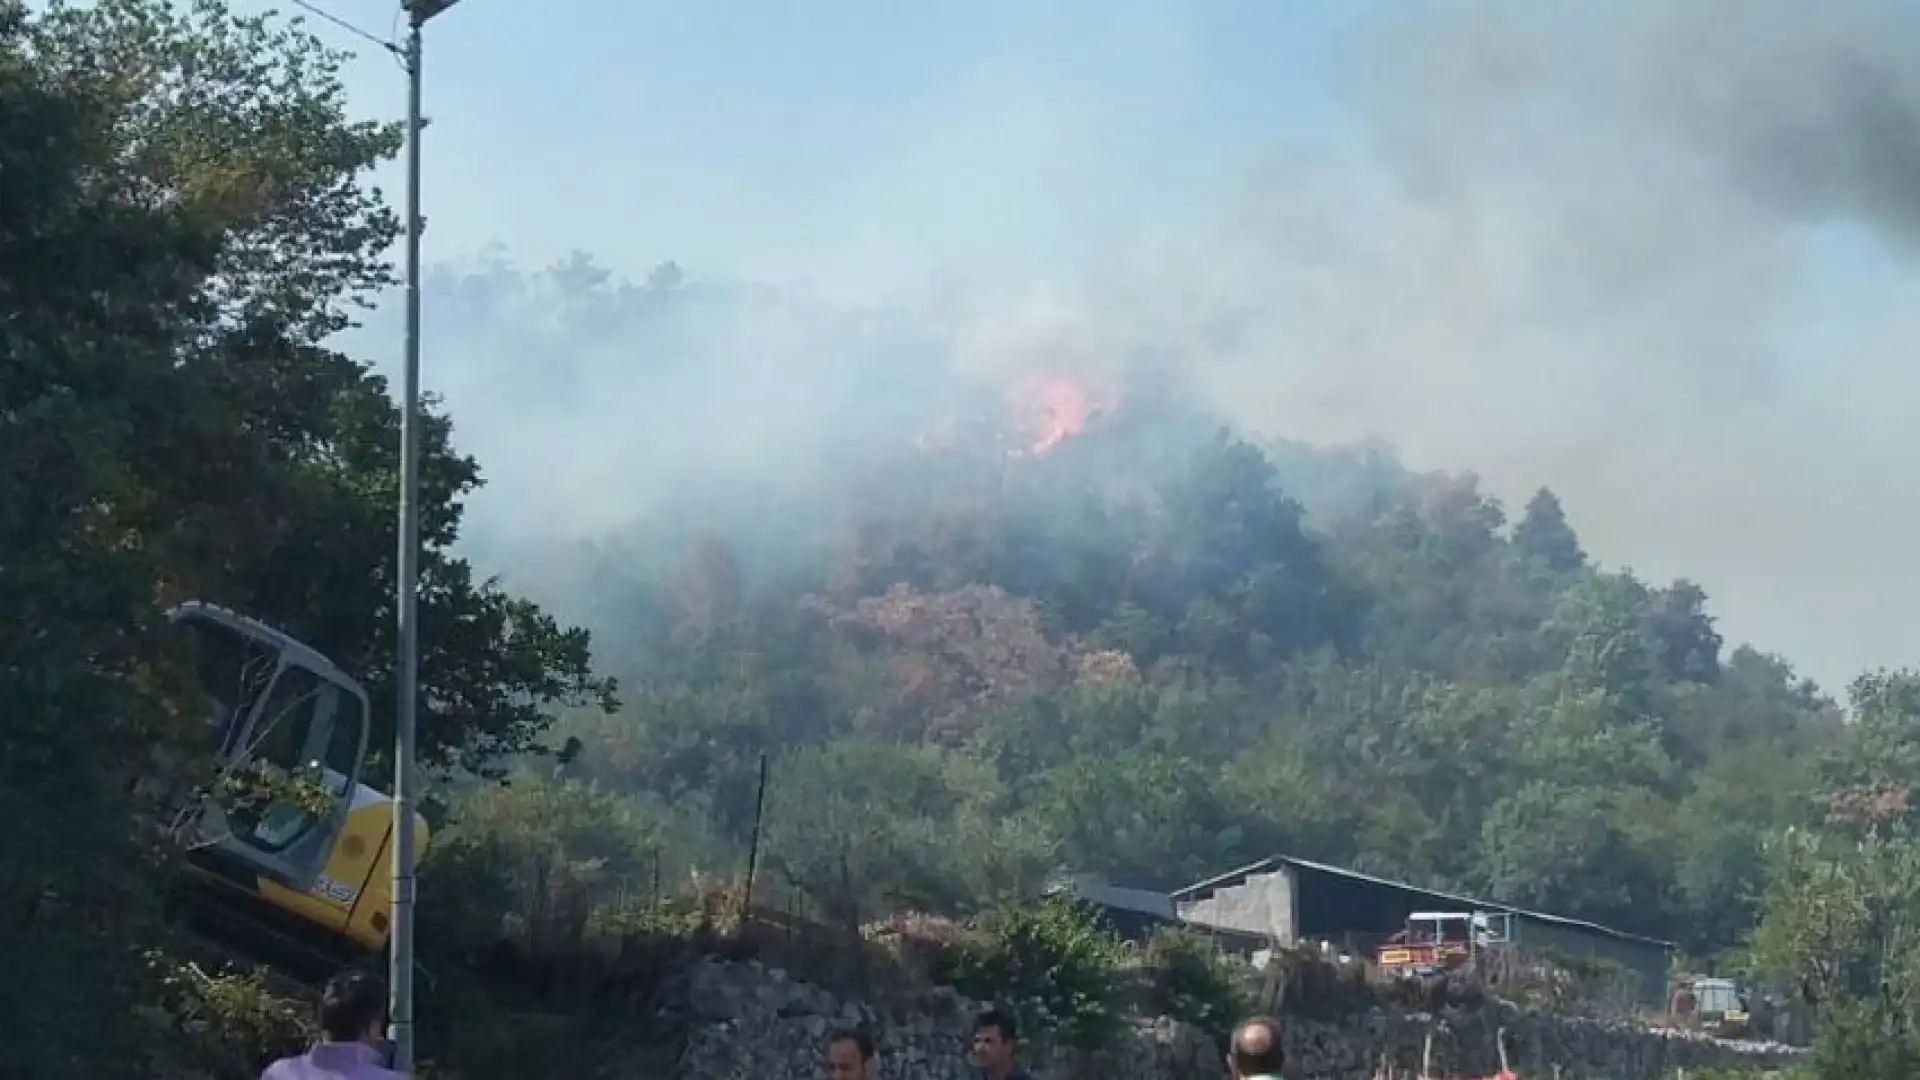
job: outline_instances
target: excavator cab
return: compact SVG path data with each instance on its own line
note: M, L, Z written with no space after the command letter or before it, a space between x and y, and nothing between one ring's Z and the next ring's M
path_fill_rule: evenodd
M195 860L215 866L226 875L256 873L296 892L310 892L318 885L353 803L368 739L369 703L363 687L315 650L261 623L216 606L193 601L169 611L170 622L193 637L198 678L211 701L207 738L219 757L220 782L233 792L251 776L270 780L263 801L242 809L221 798L203 799L183 812L182 830ZM297 785L296 794L272 795L280 784Z
M369 735L369 701L363 687L315 649L256 620L210 604L189 601L169 611L169 620L194 648L195 675L208 703L206 738L219 767L212 790L182 806L173 824L187 851L187 870L169 895L178 913L212 943L299 978L323 979L343 965L362 965L386 949L391 938L393 799L360 779ZM416 865L431 840L427 823L417 809L413 815Z

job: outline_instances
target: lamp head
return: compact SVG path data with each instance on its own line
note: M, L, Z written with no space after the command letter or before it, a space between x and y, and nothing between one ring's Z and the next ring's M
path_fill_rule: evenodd
M415 24L422 24L454 6L459 0L402 0L402 6Z

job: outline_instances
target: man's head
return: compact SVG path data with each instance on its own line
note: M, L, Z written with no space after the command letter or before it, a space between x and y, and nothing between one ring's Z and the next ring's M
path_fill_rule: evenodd
M1268 1018L1254 1018L1242 1022L1233 1032L1227 1061L1231 1074L1236 1078L1280 1075L1286 1063L1278 1025Z
M1014 1020L1005 1014L990 1010L976 1017L972 1038L970 1059L974 1065L993 1077L1003 1077L1011 1073L1015 1062L1017 1032Z
M865 1032L854 1030L840 1030L830 1036L827 1053L827 1071L829 1080L874 1080L875 1049L872 1040Z
M382 1037L386 1008L386 995L383 985L373 976L352 970L336 976L324 988L318 1012L318 1020L324 1039L334 1042L373 1042Z

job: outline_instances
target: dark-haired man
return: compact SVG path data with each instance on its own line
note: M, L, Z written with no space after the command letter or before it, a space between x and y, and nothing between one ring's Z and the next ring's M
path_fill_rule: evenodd
M876 1080L875 1067L875 1049L871 1036L860 1030L840 1030L830 1036L827 1051L827 1073L829 1080Z
M990 1010L980 1014L975 1021L969 1060L979 1071L984 1080L1031 1080L1030 1076L1017 1062L1017 1027L1012 1017L997 1011Z
M404 1075L383 1066L386 1056L381 1046L386 1007L386 994L381 981L361 972L346 972L330 981L323 992L317 1016L322 1038L308 1053L274 1062L262 1075L262 1080L404 1080Z
M1278 1025L1268 1018L1254 1018L1243 1021L1233 1032L1227 1062L1231 1075L1237 1080L1282 1080L1285 1057Z

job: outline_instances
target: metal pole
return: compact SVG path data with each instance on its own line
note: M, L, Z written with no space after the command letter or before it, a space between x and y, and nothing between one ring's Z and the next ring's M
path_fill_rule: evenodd
M768 776L768 755L763 751L760 756L755 816L753 826L747 871L740 915L743 929L751 916L751 908L758 857L762 834L764 807Z
M418 659L417 586L419 549L420 395L420 285L422 85L422 14L411 8L405 59L409 84L407 131L406 253L405 258L406 292L405 341L401 427L401 459L396 598L398 647L391 882L392 922L389 956L389 1037L394 1045L394 1069L406 1075L415 1062L413 999L415 879L413 774L415 757L418 693Z

